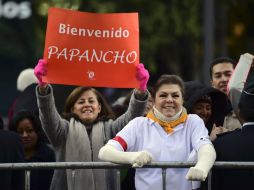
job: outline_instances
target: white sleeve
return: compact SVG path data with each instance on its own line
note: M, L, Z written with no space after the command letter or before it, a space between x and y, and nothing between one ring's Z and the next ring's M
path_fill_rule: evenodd
M149 152L145 151L129 152L118 151L117 149L112 146L108 144L107 144L101 148L98 156L101 160L114 162L117 163L125 163L132 164L133 167L141 167L146 164L151 162L152 160L152 156Z
M117 163L127 163L132 164L133 167L141 167L146 164L151 162L152 160L152 156L149 152L145 151L135 151L135 146L137 146L136 140L137 138L137 134L138 122L134 119L128 124L124 128L124 129L117 134L116 137L111 140L104 146L100 149L98 157L102 160L109 161Z
M132 120L121 130L121 131L117 133L116 137L108 141L108 144L116 148L117 150L122 151L136 151L137 147L136 149L138 138L137 139L138 133L138 127L139 129L137 118Z
M238 111L238 105L242 90L243 90L247 77L253 61L254 56L248 53L244 53L246 54L241 55L238 63L229 81L228 86L228 96L232 105L234 112L237 113Z
M208 131L202 119L195 115L192 115L192 120L190 128L192 129L191 134L191 143L193 147L193 148L197 153L199 149L202 145L208 144L212 144L209 138Z
M202 146L201 146L199 150L198 151L198 160L195 166L190 168L186 176L186 179L191 180L196 180L205 181L206 178L215 161L216 157L216 153L214 148L213 145L207 144Z

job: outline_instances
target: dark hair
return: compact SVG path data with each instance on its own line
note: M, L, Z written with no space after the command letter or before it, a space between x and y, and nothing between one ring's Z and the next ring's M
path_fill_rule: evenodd
M2 117L0 115L0 129L3 129L4 127L4 123Z
M213 67L218 64L227 63L233 64L232 65L234 69L236 65L236 61L228 57L220 57L218 58L217 58L211 62L209 72L210 70L210 78L212 78Z
M223 124L224 118L227 112L228 98L224 93L210 86L204 84L198 81L189 81L185 82L185 93L184 106L186 109L188 114L189 113L193 113L193 108L195 104L201 100L206 100L211 101L212 111L212 115L209 121L205 124L210 134L211 131L214 123L218 126L222 126Z
M212 100L210 95L208 94L206 94L202 96L197 100L198 101L194 104L201 103L207 103L212 104Z
M117 116L115 117L118 117L125 113L128 108L129 104L133 91L128 92L125 96L123 96L118 99L117 100L112 106L112 110L113 110L115 115ZM121 102L116 102L118 101L123 98L124 100Z
M254 109L241 107L239 109L239 115L241 119L245 122L253 122L254 120Z
M33 114L31 111L25 110L20 110L14 115L11 121L9 126L9 130L13 131L17 133L18 126L21 121L25 119L27 119L31 121L33 128L38 137L38 141L37 144L43 142L47 142L47 140L44 133L43 134L41 123L37 115Z
M173 75L163 74L165 75L161 75L153 87L151 93L152 97L155 98L155 96L158 90L162 85L167 84L175 84L179 86L180 88L181 94L182 92L182 97L184 97L184 83L182 79L177 75Z
M254 120L254 92L253 83L246 83L246 85L244 89L241 94L238 106L239 110L239 115L241 119L245 122L253 122ZM253 81L248 81L251 82ZM251 74L253 74L252 72Z
M95 95L98 101L101 106L101 112L100 112L96 121L102 121L106 120L113 119L115 118L114 114L111 108L101 93L94 88L90 87L78 87L74 89L67 98L64 109L63 116L65 119L70 120L71 116L72 117L81 121L81 120L76 114L72 112L72 109L77 100L79 99L84 92L88 91L92 91Z

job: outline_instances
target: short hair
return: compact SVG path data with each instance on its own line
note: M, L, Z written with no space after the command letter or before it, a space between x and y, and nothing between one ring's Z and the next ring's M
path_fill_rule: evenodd
M211 62L210 67L210 71L209 69L210 73L210 78L212 78L212 71L214 66L218 64L225 63L225 62L230 63L234 66L233 67L234 69L236 65L236 61L235 60L228 57L221 57L217 58Z
M184 97L184 83L182 79L182 78L177 75L174 75L164 74L162 75L161 75L153 87L151 91L151 94L154 99L155 97L155 96L158 90L162 85L167 84L174 84L179 86L180 88L181 94L182 92L182 97Z
M240 97L238 106L239 110L239 114L240 118L244 120L244 122L253 122L254 120L254 85L253 81L247 81L247 82L242 92ZM252 72L251 74L253 74Z
M254 116L253 118L254 114L254 110L249 108L240 107L239 110L239 115L241 119L243 119L244 122L253 122L254 120Z

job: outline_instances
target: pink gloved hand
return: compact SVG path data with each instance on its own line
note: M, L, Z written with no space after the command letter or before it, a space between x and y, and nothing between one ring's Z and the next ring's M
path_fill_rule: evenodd
M38 62L38 63L34 69L34 73L38 80L39 87L40 86L46 86L47 84L47 83L42 81L42 77L46 75L47 71L47 61L43 59L40 59Z
M150 76L148 71L141 62L140 64L138 64L136 68L137 68L137 73L136 77L139 82L139 87L138 89L142 91L146 91L147 89L147 83L149 79Z

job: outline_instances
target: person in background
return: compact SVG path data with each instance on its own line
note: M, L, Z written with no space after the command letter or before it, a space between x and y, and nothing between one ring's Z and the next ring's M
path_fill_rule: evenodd
M116 117L118 117L125 113L128 108L130 99L132 95L133 91L131 90L124 96L122 96L117 99L111 106L114 113Z
M223 127L222 128L225 115L227 102L227 97L225 94L218 90L212 87L208 86L196 81L187 81L189 82L185 82L185 97L184 106L187 110L188 113L195 114L202 118L208 130L208 132L210 136L211 141L215 140L217 138L217 134L220 134L228 131L229 130Z
M0 153L1 151L0 158L0 163L21 163L25 162L24 157L24 152L21 141L20 137L15 133L8 131L3 130L3 121L1 116L0 118ZM24 190L25 186L25 184L24 171L20 170L1 170L0 173L0 189L7 190Z
M21 136L22 142L24 150L25 156L25 162L55 162L55 156L54 152L48 145L42 130L40 121L38 117L29 111L25 110L22 110L15 114L10 124L10 130L15 132ZM31 190L48 190L50 186L51 180L52 182L53 170L51 169L45 169L41 170L37 169L35 170L31 170L31 174L30 187Z
M128 108L129 103L131 96L133 92L131 91L125 96L120 97L112 104L112 108L116 116L120 116L124 113L125 113ZM153 105L153 100L150 93L150 91L149 89L148 99L145 110L144 115L145 117L147 113L152 109Z
M139 82L139 88L135 89L131 97L127 111L122 115L116 119L109 105L101 93L94 88L90 87L78 87L73 90L67 98L64 110L63 117L60 116L55 107L54 100L53 89L51 85L42 81L42 77L47 75L47 64L46 60L40 59L35 68L35 75L37 76L39 85L36 89L40 118L44 129L55 150L56 156L58 162L76 162L74 161L84 162L99 161L98 156L99 149L110 139L116 135L132 118L143 115L148 97L147 84L149 77L149 72L145 69L143 64L137 64L137 79ZM70 189L81 190L85 189L94 190L114 190L116 187L116 171L100 169L100 170L85 169L74 170L55 170L51 186L51 190L72 190Z
M239 116L243 124L242 128L237 130L226 133L218 137L214 142L214 146L217 153L217 161L244 162L252 162L254 159L254 155L253 151L254 147L254 86L254 72L253 68L251 68L246 82L243 89L240 97L238 106ZM241 189L248 190L254 190L253 172L253 168L217 168L213 169L212 176L212 189L217 190L237 190ZM245 62L252 63L253 60L253 56L247 54L241 55L240 62ZM243 83L242 77L240 77L239 84ZM246 76L243 77L246 78Z
M210 67L211 86L219 90L227 95L227 86L231 76L233 73L236 63L235 61L229 58L225 57L215 59L211 64ZM237 116L232 107L230 100L228 99L227 111L226 111L225 115L226 115L222 126L229 130L233 130L241 127L241 124L237 117Z
M138 117L129 122L116 136L100 149L99 158L106 161L110 161L118 163L128 163L135 167L140 167L152 161L187 161L197 156L197 164L189 169L175 169L169 168L166 172L166 189L196 189L200 186L196 182L194 187L191 180L197 180L204 181L215 160L216 156L212 143L209 139L208 132L201 118L194 114L187 114L186 110L183 106L184 84L181 78L175 75L162 75L157 81L152 90L152 97L154 101L154 105L146 117ZM147 190L162 189L162 182L161 169L153 169L141 168L136 170L135 179L135 186L137 190Z
M23 70L19 73L19 74L17 78L17 84L16 82L17 88L17 90L19 94L14 100L8 110L8 125L9 125L12 118L15 113L17 104L19 100L20 96L25 90L27 88L33 84L36 84L37 82L37 80L34 74L34 70L31 68L27 68Z

